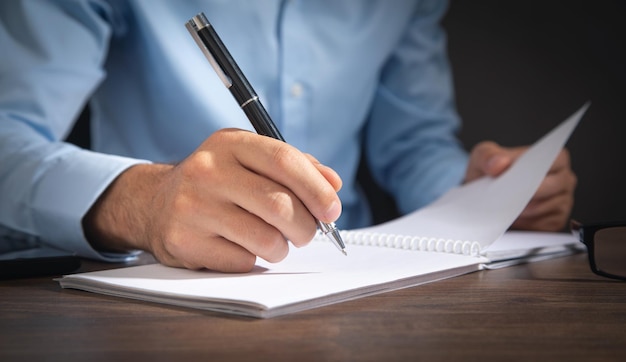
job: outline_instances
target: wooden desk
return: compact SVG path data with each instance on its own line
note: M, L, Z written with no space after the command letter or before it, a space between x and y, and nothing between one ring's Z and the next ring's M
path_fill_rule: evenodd
M49 278L0 281L0 361L19 360L49 360L106 361L126 359L157 361L230 360L348 361L353 360L387 361L398 360L514 360L623 361L626 357L626 284L594 276L589 270L585 254L490 271L475 273L443 281L268 320L259 320L121 299L72 290L63 290ZM82 270L104 269L111 265L86 262Z

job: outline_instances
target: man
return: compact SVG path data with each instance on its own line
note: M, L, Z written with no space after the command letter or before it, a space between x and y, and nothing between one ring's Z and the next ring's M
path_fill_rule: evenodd
M506 149L489 142L478 145L468 157L454 136L460 124L454 109L452 83L445 52L445 37L438 24L447 4L441 1L352 2L334 1L133 1L42 1L0 2L0 43L4 53L0 60L0 230L23 233L93 258L121 260L132 250L147 250L165 265L226 271L250 271L257 256L273 262L283 259L288 251L287 240L300 247L309 243L315 231L314 217L325 222L337 221L339 228L363 227L370 222L369 209L354 181L362 145L375 179L394 196L401 212L406 213L428 204L453 186L486 175L499 175L523 149ZM207 63L183 25L200 10L205 13L258 93L290 145L249 132L248 121ZM575 178L565 151L561 154L540 189L514 226L527 229L556 230L563 226L572 207ZM61 142L87 100L91 111L93 152Z

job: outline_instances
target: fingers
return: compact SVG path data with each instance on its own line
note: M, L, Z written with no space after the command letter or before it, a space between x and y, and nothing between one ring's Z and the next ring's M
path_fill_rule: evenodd
M562 150L553 164L533 197L533 200L544 200L553 197L562 193L573 194L577 183L577 178L571 169L568 150Z
M331 168L327 166L322 164L313 156L309 154L305 154L313 164L332 186L337 193L342 187L342 181L339 175Z
M169 250L161 249L154 253L155 257L163 264L168 266L185 268L195 270L202 269L206 269L224 272L248 272L254 267L256 260L256 256L244 248L228 240L219 236L214 236L206 238L195 238L190 236L186 238L180 238L178 243L170 242L167 245Z
M234 155L243 166L288 188L306 207L315 217L324 222L333 222L341 215L341 204L334 187L310 161L304 154L288 144L265 137L247 137L242 139L243 145Z
M512 229L543 231L561 231L567 223L574 202L572 194L564 192L551 198L543 200L532 200L529 204L512 225Z
M196 269L204 268L226 272L242 272L249 271L255 263L257 256L273 263L284 259L288 252L287 241L279 231L256 216L231 203L224 203L216 198L213 209L206 209L204 197L187 197L187 192L180 192L163 212L157 218L159 222L154 228L156 230L150 238L152 242L151 251L160 262L166 265Z
M563 189L560 192L552 194L548 197L542 198L533 197L521 214L520 217L531 218L539 218L543 215L554 214L559 214L567 217L574 203L573 192Z
M576 176L570 168L570 160L568 150L562 150L531 200L515 222L512 227L519 229L549 231L560 231L566 225L572 210L574 202L574 193L577 182Z
M568 150L562 150L558 156L531 200L527 206L512 226L513 228L529 230L558 231L562 229L567 222L574 202L574 192L577 181L575 175L571 169ZM483 142L474 147L471 153L465 180L467 182L485 176L497 176L504 172L528 147L504 148L492 142Z
M485 141L478 144L474 147L471 153L465 177L465 183L485 176L489 176L494 177L499 175L503 172L525 151L526 147L504 148L493 142L489 141Z
M517 219L511 227L512 229L517 230L529 230L536 231L553 232L557 232L562 231L565 224L560 214L554 213L552 214L542 215L541 217L533 218L527 218L521 217Z
M231 194L231 201L250 215L254 215L258 221L250 225L250 229L267 235L273 230L272 234L289 239L295 246L305 246L314 236L316 228L315 220L307 208L291 190L263 176L247 172L246 176L242 170L240 177L234 177L232 189L242 190ZM223 235L241 243L251 251L259 242L244 236L248 233L240 233L239 237L235 239L236 235ZM234 229L234 225L225 229Z

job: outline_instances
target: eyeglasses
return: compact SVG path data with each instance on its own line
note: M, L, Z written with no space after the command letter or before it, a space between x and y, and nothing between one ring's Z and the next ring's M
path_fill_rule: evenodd
M577 221L571 220L571 231L580 241L586 245L591 269L594 273L606 277L622 280L626 280L626 222L616 222L592 224L584 225Z

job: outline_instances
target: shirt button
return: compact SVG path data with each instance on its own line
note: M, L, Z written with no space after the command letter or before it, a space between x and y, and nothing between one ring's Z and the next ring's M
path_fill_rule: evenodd
M296 98L300 98L302 95L304 90L302 84L298 83L294 83L291 87L290 89L290 93L292 97Z

